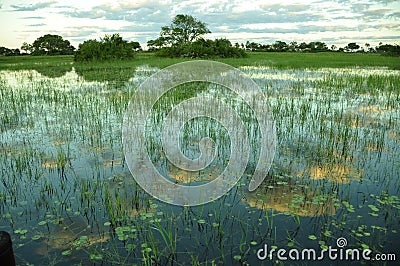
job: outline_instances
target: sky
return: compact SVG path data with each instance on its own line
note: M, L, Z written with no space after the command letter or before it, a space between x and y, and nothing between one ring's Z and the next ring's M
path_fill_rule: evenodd
M189 14L206 23L211 32L206 38L226 38L233 42L245 43L247 40L265 44L272 43L278 40L289 43L293 41L300 42L322 41L331 46L343 47L350 42L356 42L362 46L366 43L376 46L380 43L400 44L400 0L303 0L295 1L273 0L252 1L248 0L214 1L186 0L181 1L169 0L160 1L156 0L105 1L85 0L54 0L36 1L14 0L0 0L0 46L11 48L20 48L23 42L31 43L37 38L46 34L57 34L68 40L76 47L85 40L99 38L105 34L120 33L123 38L130 41L139 41L144 48L147 41L158 37L162 26L169 25L176 14Z

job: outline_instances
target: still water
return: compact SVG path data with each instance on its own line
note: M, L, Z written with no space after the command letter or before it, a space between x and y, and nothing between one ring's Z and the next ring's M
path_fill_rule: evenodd
M97 264L101 265L164 264L184 265L191 264L252 265L280 263L277 259L260 261L256 253L266 244L271 248L286 250L312 248L318 251L330 247L337 248L337 238L346 238L346 248L393 254L400 260L400 145L400 71L375 68L281 70L262 67L241 67L242 71L254 80L265 93L276 122L278 146L272 167L266 179L258 189L251 193L247 191L249 178L259 157L256 119L251 119L251 112L222 87L212 84L189 83L177 87L158 103L149 122L148 148L153 163L164 176L179 184L192 185L208 182L218 176L229 162L230 140L225 129L212 119L198 119L186 124L180 133L181 148L186 156L194 158L199 155L198 143L200 139L207 136L215 140L218 155L207 169L196 172L184 171L169 163L163 152L160 136L160 124L172 106L187 98L205 95L219 99L226 96L246 122L251 138L252 155L241 181L223 197L213 202L195 207L179 207L166 204L152 198L136 184L125 162L121 140L122 119L128 103L137 86L158 69L142 66L120 75L106 72L87 73L74 68L48 73L43 70L0 71L0 229L11 233L17 264L46 265ZM290 261L297 264L310 264L306 261ZM350 261L334 261L339 265Z

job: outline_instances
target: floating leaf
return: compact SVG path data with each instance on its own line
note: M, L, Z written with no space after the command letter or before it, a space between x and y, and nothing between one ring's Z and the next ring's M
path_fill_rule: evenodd
M34 235L34 237L33 235L31 239L33 240L37 240L41 238L41 236L39 235Z
M25 229L18 229L13 232L17 234L22 234L22 235L27 233L29 231Z
M363 243L364 244L361 244L362 247L365 251L365 249L369 249L369 246L368 245Z
M103 259L103 255L101 254L90 254L90 259L93 260L102 260Z
M324 235L328 237L331 236L331 232L327 230L328 231L323 232Z
M42 221L37 224L41 226L42 225L48 224L47 223L46 219L45 221Z
M67 256L71 254L71 250L66 250L61 253L63 256Z
M310 235L307 237L311 240L315 240L318 238L314 235Z
M375 206L373 205L368 205L368 206L371 210L376 212L380 210Z
M118 240L122 241L126 241L129 237L128 235L119 235L118 238Z

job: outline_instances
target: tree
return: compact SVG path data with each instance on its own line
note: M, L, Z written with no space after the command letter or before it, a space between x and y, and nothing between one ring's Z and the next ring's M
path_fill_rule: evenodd
M292 41L291 43L290 41L289 50L293 52L297 51L298 47L298 45L296 41Z
M189 15L178 14L174 18L170 26L163 26L161 29L161 33L162 41L164 41L168 44L173 45L177 45L189 43L193 42L199 38L203 35L211 32L206 26L206 24Z
M150 40L147 42L148 50L151 51L155 51L163 47L166 43L163 37L160 37L154 40Z
M133 41L129 43L132 47L133 50L136 51L142 51L142 49L140 43L136 41Z
M298 47L300 51L310 51L310 45L304 42L303 42L299 44Z
M318 41L316 42L310 42L309 45L312 52L319 52L328 51L328 47L327 47L326 43Z
M260 44L259 44L255 42L251 42L247 41L246 44L246 50L255 51L257 51L259 48Z
M371 46L369 43L365 43L366 50L364 51L368 52L373 53L375 52L375 49L372 47Z
M47 34L45 35L40 37L35 40L32 45L32 55L64 55L73 54L75 49L70 43L68 40L64 40L62 37L58 35Z
M354 42L351 42L353 43L349 43L345 48L344 46L344 50L348 51L353 52L359 49L360 47L359 45Z
M211 33L204 23L189 15L183 15L181 14L174 17L171 25L162 27L161 30L160 37L155 40L149 40L147 43L149 50L156 50L156 55L166 57L186 57L195 58L230 57L242 57L246 56L245 52L238 47L234 47L229 40L225 39L207 40L202 38L203 34Z
M365 47L366 47L365 51L368 52L370 47L370 44L369 43L365 43Z
M0 47L0 56L15 56L20 55L20 50L18 49L11 49L4 47Z
M288 50L288 44L287 46L286 42L282 41L277 41L272 45L274 50L278 52L283 52Z
M25 51L25 53L31 53L33 48L32 49L32 45L31 45L26 42L24 42L21 47L21 50Z

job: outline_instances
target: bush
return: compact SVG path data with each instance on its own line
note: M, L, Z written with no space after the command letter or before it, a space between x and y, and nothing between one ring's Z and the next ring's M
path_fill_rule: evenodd
M400 45L396 45L384 44L385 45L381 45L377 47L376 46L376 51L381 54L388 56L400 56Z
M135 42L129 42L125 40L118 34L114 34L112 35L107 35L99 41L95 40L89 40L79 45L79 49L75 54L74 60L78 62L87 61L100 61L113 60L132 59L134 56Z
M177 57L200 58L213 58L218 57L222 58L233 57L243 57L247 56L244 50L236 47L233 47L230 41L226 39L207 40L203 39L199 39L193 42L177 45L166 47L159 49L156 53L157 56L166 57Z

